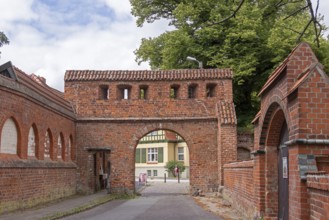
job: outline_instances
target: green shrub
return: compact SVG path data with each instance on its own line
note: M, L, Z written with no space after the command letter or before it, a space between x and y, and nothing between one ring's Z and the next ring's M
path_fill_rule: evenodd
M182 173L185 169L184 163L182 162L180 162L172 160L173 161L168 161L166 164L165 168L166 168L169 174L169 172L172 173L173 176L176 177L176 175L175 171L176 165L179 169L179 173Z

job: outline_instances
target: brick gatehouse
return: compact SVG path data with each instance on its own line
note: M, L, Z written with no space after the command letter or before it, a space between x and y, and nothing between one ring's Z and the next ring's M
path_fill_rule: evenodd
M191 190L200 189L204 191L215 190L223 182L222 175L222 164L236 160L236 123L232 92L232 72L228 69L201 69L197 70L130 71L67 71L65 75L65 99L71 102L76 114L77 158L80 180L79 186L82 191L93 190L98 183L94 181L94 173L93 168L95 160L89 155L98 149L110 149L109 160L111 164L110 184L112 191L133 191L135 184L135 151L139 140L147 134L155 130L163 129L173 131L180 135L188 145L190 157L190 180Z

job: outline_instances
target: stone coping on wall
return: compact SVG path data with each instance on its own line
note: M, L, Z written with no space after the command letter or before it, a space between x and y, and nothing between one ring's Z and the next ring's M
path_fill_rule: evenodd
M236 162L225 164L224 165L224 169L228 169L233 168L231 169L238 168L253 168L254 164L254 160L249 160L247 161L242 161Z
M327 191L329 191L329 174L327 174L323 171L319 171L321 172L316 172L308 173L307 176L307 186L308 188L312 188Z
M303 144L304 145L329 145L329 139L306 139L298 138L300 139L295 139L285 142L286 145Z
M0 163L0 169L5 168L25 168L23 169L30 168L54 168L58 169L59 168L71 169L75 169L78 167L77 166L74 162L70 161L52 161L49 159L44 160L30 159L26 160L18 159L11 159L9 160L1 160Z

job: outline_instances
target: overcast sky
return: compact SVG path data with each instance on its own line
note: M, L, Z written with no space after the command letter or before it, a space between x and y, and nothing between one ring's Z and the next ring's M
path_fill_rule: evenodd
M46 78L47 84L63 92L65 71L71 69L123 70L150 69L145 62L140 66L136 63L133 51L139 47L141 38L157 36L165 31L170 29L165 21L158 21L153 24L147 24L140 28L136 27L135 18L130 15L131 8L129 0L0 0L1 9L0 18L0 31L4 31L11 43L0 48L1 53L0 64L10 61L16 66L28 74L34 73ZM325 22L329 27L329 0L320 0L320 11L325 17Z

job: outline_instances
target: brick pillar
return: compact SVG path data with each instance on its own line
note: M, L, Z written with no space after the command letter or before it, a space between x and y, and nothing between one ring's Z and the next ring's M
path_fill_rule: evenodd
M237 138L236 125L229 124L231 125L219 125L218 147L218 153L219 179L219 183L220 185L224 185L223 172L223 168L224 164L232 162L235 162L237 159Z
M217 103L218 131L218 136L217 140L218 144L218 173L219 177L218 179L220 185L224 185L223 174L223 168L224 164L237 161L237 125L236 127L237 122L236 117L234 103L230 102L221 101Z
M254 167L253 172L254 194L255 216L261 217L264 215L265 211L265 155L263 152L259 152L255 151L254 154Z
M309 197L307 189L306 181L301 180L299 171L298 160L298 154L312 154L310 147L295 145L289 147L289 215L290 219L308 220L310 215L309 210L310 210Z

